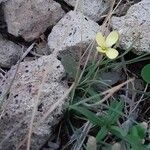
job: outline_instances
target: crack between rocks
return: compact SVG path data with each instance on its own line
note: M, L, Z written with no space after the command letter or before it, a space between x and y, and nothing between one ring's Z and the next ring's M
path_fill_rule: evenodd
M69 12L69 11L74 9L74 7L67 4L65 1L61 0L52 0L60 4L62 8L66 13Z

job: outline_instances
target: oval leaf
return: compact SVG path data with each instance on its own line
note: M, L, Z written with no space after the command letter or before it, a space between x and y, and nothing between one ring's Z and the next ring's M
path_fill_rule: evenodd
M144 67L141 72L141 75L144 81L148 83L150 83L150 64L148 64L145 66Z

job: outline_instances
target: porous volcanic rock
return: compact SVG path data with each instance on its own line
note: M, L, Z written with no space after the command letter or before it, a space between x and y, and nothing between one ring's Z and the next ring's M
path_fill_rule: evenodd
M3 5L3 8L5 16L5 20L7 24L8 30L8 32L14 35L15 36L22 36L25 40L30 41L34 39L39 37L47 28L56 24L61 18L65 13L61 7L62 6L58 3L52 0L8 0L10 1L6 1Z
M59 105L48 115L46 119L41 122L42 118L51 107L54 104L61 98L68 89L65 82L61 80L64 73L64 69L59 60L52 55L44 56L38 59L33 61L23 62L21 63L15 79L9 93L9 96L3 101L1 109L4 110L1 116L0 127L0 150L16 150L17 147L22 140L25 139L28 134L29 129L29 125L31 121L31 117L34 105L38 99L38 92L40 92L39 104L38 105L37 110L34 121L32 137L31 144L31 150L38 150L46 142L48 138L51 134L52 128L59 120L62 115L62 112L64 109L65 100L60 101ZM6 75L6 79L3 79L0 84L0 96L2 97L6 91L13 77L16 67L14 65ZM45 75L44 83L42 81ZM21 148L23 150L26 148Z
M136 49L136 52L150 52L150 31L149 33L150 25L150 1L148 0L142 0L142 1L138 3L131 6L126 15L121 17L112 17L111 22L112 27L114 30L118 30L121 34L120 41L120 45L125 49L129 48L131 45L135 51Z
M57 56L61 57L64 55L70 54L74 57L78 58L81 52L83 53L92 42L95 38L97 32L100 31L100 26L95 22L84 16L82 13L74 11L70 11L54 26L48 38L48 44L51 52L55 53ZM96 49L95 46L90 46L89 50L92 47L94 54Z
M106 0L107 1L101 0L81 0L78 2L77 11L78 11L82 12L84 15L95 21L99 21L101 18L101 16L107 13L109 9L110 5L110 2L112 1ZM64 0L67 4L72 6L74 7L76 6L77 0Z

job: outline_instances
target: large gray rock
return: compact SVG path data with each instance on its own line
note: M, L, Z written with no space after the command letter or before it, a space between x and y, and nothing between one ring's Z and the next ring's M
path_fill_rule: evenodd
M8 32L16 36L22 36L25 40L29 41L39 37L48 27L55 25L58 21L64 14L64 12L61 7L58 3L52 0L10 0L4 3L4 5L5 20L6 20L8 28Z
M150 27L150 1L148 0L144 0L140 2L130 7L130 8L125 16L119 17L112 17L111 22L113 29L117 30L121 33L120 44L123 48L127 49L129 47L133 44L133 48L137 51L141 51L150 52L150 31L149 33Z
M62 114L63 106L66 100L62 100L59 105L38 127L38 124L44 115L50 108L54 104L64 95L68 88L65 83L61 81L64 73L64 69L59 60L58 60L52 55L44 56L36 60L27 62L23 62L21 63L17 74L14 82L10 90L9 97L3 102L2 106L2 110L4 110L0 123L0 150L16 150L16 148L19 144L26 136L28 134L29 128L28 128L31 120L31 116L33 108L37 100L37 95L40 88L41 82L42 84L42 79L47 69L49 69L44 83L41 90L40 99L36 115L34 121L33 133L31 145L31 150L39 150L42 145L46 142L51 133L53 126L58 123L59 119ZM13 66L7 74L7 80L1 82L0 89L2 97L10 83L10 82L13 77L16 67L17 66ZM24 150L25 148L20 149Z
M77 56L77 58L80 54L81 50L84 51L91 42L95 39L96 33L100 30L100 26L96 23L83 15L82 13L73 11L71 11L65 15L53 28L48 38L48 44L51 51L52 52L61 57L63 54L72 53L74 57ZM95 51L95 46L94 49Z
M84 15L88 16L91 19L95 21L99 21L101 18L101 16L107 13L109 9L110 5L110 1L109 0L103 1L105 0L79 0L79 1L78 5L77 10L84 13ZM76 6L76 4L77 0L64 0L66 3L74 7Z
M21 56L22 54L22 50L21 46L18 45L14 43L3 38L2 37L0 34L0 67L9 68L16 63Z

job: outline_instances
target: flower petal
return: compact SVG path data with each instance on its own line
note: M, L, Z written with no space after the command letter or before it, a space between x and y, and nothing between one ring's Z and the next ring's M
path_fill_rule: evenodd
M106 56L110 59L115 59L119 54L117 50L112 48L109 48L106 52Z
M98 32L96 35L96 42L97 42L99 46L103 48L104 47L105 49L106 45L105 38L102 34L103 33Z
M100 47L96 47L97 51L102 53L106 53L106 50L104 50Z
M119 37L119 35L117 31L113 31L107 36L106 41L106 43L107 47L111 47L118 41Z

